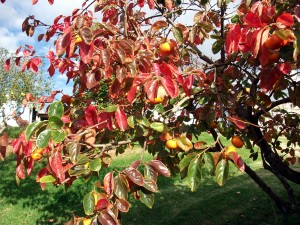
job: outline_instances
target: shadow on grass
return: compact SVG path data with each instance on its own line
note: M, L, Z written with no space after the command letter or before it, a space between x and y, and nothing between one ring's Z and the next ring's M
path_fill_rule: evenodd
M77 215L83 215L82 208L82 201L84 194L90 190L89 185L91 184L86 184L82 181L78 181L74 183L66 193L64 187L54 187L53 185L49 184L44 191L42 191L39 184L35 180L35 175L38 171L38 168L34 168L36 173L22 181L18 187L15 180L15 163L14 156L10 155L4 162L0 162L0 205L0 209L2 212L6 210L7 212L6 217L3 213L0 217L0 224L5 225L8 223L8 218L12 219L17 223L9 223L12 224L35 224L39 225L46 224L62 224L67 221L72 217L72 211ZM1 208L5 206L7 208Z
M155 195L155 203L152 209L149 209L140 202L130 197L131 207L129 212L123 215L123 225L130 225L203 225L300 225L300 208L296 213L286 216L280 214L273 203L257 186L247 175L240 172L232 172L233 177L228 180L224 187L217 186L213 178L206 178L196 192L191 192L178 177L172 178L160 178L158 184L160 192ZM35 177L34 175L21 182L20 188L17 186L15 180L15 163L14 156L9 156L4 162L0 162L0 209L2 213L0 215L0 225L25 224L34 225L53 224L57 225L62 224L71 218L73 212L77 215L83 215L82 199L85 193L92 189L91 182L85 183L81 180L75 182L66 193L63 187L56 188L49 184L45 191L41 191L39 184L35 182ZM273 176L263 170L258 170L259 175L280 193L284 192L277 183ZM299 187L295 186L296 194L300 195ZM39 171L36 167L35 171Z

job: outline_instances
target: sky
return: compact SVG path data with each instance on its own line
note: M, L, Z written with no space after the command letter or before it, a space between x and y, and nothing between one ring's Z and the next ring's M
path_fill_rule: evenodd
M54 49L51 39L48 43L43 41L38 43L37 37L42 31L37 31L33 37L28 37L21 29L22 24L25 18L30 15L34 15L36 19L39 19L43 22L47 24L52 24L55 17L59 15L71 15L73 8L81 8L82 0L55 0L53 6L49 5L48 0L40 0L36 5L32 5L32 0L8 0L3 4L0 3L0 47L3 47L9 50L9 52L14 53L19 46L27 44L34 46L37 52L36 55L45 55L50 49ZM68 94L72 94L72 85L70 84L66 87L66 77L60 74L55 74L53 78L54 88L56 90L63 90L64 93ZM45 74L47 77L47 72L45 69ZM70 2L73 4L70 7Z

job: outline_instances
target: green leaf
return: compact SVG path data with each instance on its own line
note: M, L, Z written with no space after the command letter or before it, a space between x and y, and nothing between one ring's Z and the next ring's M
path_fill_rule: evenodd
M165 131L166 129L166 127L164 123L160 122L154 122L150 124L150 128L151 128L156 131L161 132Z
M189 154L185 156L184 157L180 162L179 165L180 171L183 171L190 163L193 158L195 158L196 154L194 153L190 154Z
M59 118L55 116L51 116L49 119L49 124L51 128L56 129L60 129L63 125L63 121Z
M144 188L145 188L150 191L153 192L157 192L158 188L156 183L153 179L149 178L144 178Z
M161 104L157 104L156 106L155 104L154 110L158 112L160 114L164 112L165 112L164 106Z
M150 126L150 122L149 121L146 117L142 116L136 116L135 119L138 123L146 127L149 127Z
M178 27L176 27L172 29L173 34L179 44L182 44L183 42L183 35L182 30Z
M118 106L116 105L112 105L110 106L109 106L105 108L104 109L105 112L115 112L117 110Z
M26 128L25 135L26 141L27 141L33 136L31 135L35 135L33 134L44 125L48 123L48 121L38 121L40 122L35 122L31 124Z
M55 116L59 118L61 118L63 116L64 110L63 103L60 101L55 101L57 102L53 102L49 107L48 114L49 118L53 116Z
M223 159L217 164L216 171L216 179L219 186L223 186L226 182L228 178L229 172L229 164L227 160Z
M137 193L139 195L140 199L141 202L147 206L147 207L152 208L152 207L154 203L154 194L146 194L140 190L138 190Z
M197 187L200 185L201 181L201 169L202 165L201 158L199 157L194 157L196 158L192 159L188 168L188 171L186 179L190 187L192 192L196 191Z
M215 169L215 166L213 157L211 153L208 152L204 154L204 163L205 161L204 167L208 169L207 170L211 173L209 174L213 174Z
M222 43L218 40L214 42L212 46L212 50L213 54L217 54L221 49L222 47Z
M75 164L76 162L77 164L77 160L80 150L80 145L76 142L69 142L66 147L67 147L67 151L68 150L71 162Z
M102 163L100 158L96 158L92 160L89 164L89 166L92 171L96 171L96 172L100 171Z
M39 181L41 183L51 183L57 180L51 175L44 175L46 176L41 177Z
M135 121L133 116L129 116L127 119L128 126L131 126L129 127L134 128L135 124Z
M39 134L37 138L36 143L39 148L43 148L47 147L51 137L51 132L53 131L46 129L48 130L45 130Z
M57 130L52 130L51 132L51 136L52 140L56 143L60 143L64 140L66 136L65 132Z
M84 211L86 215L93 215L94 210L95 206L95 199L93 194L91 193L93 192L90 192L86 194L83 199L83 203Z

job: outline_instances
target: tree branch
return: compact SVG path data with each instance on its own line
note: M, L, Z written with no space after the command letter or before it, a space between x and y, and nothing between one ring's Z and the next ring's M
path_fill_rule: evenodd
M255 114L254 117L258 118L265 113L268 112L277 106L278 106L282 104L291 102L291 100L288 96L288 98L286 98L273 102L272 102L271 106L266 109L262 109Z

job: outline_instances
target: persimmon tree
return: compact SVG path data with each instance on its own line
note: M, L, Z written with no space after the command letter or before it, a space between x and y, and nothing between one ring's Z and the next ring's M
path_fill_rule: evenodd
M289 182L300 184L300 173L292 166L300 159L294 154L300 139L299 114L278 109L281 104L289 103L295 107L300 105L300 88L298 78L300 43L300 6L296 0L270 1L272 0L232 2L220 0L215 4L209 0L195 1L161 0L116 1L85 0L81 9L74 9L71 15L59 15L49 26L33 16L27 17L21 27L30 37L38 26L46 27L45 32L38 36L39 41L53 41L56 50L47 52L49 76L59 72L74 82L73 96L63 95L60 101L52 103L48 108L48 120L31 124L13 145L17 160L16 174L19 180L32 173L35 164L40 163L44 165L36 177L43 190L47 184L69 186L80 177L88 177L102 172L101 167L109 167L113 155L122 154L129 145L138 144L143 148L139 159L121 171L111 171L95 184L95 188L84 196L83 203L86 218L74 217L68 224L121 224L121 214L129 211L128 195L131 194L147 206L152 207L158 187L156 178L160 175L167 177L179 173L193 192L198 188L204 175L203 170L208 170L220 186L224 185L229 175L229 166L233 165L249 175L276 204L281 211L288 212L296 205L295 196ZM287 198L280 196L245 163L234 146L244 146L254 161L260 154L264 168L277 177L287 192ZM35 65L34 49L29 49L30 57L22 67L25 71ZM201 133L208 131L214 137L215 143L205 143L198 138ZM234 136L233 145L223 146L220 136L230 139ZM147 151L154 156L153 160L145 162L142 155ZM49 96L40 97L39 102L52 99L56 92ZM207 40L214 40L213 45L201 48ZM187 14L194 16L191 21L181 19ZM235 3L235 12L227 11ZM281 142L281 137L285 138L287 144ZM32 4L37 4L39 0L33 0Z

